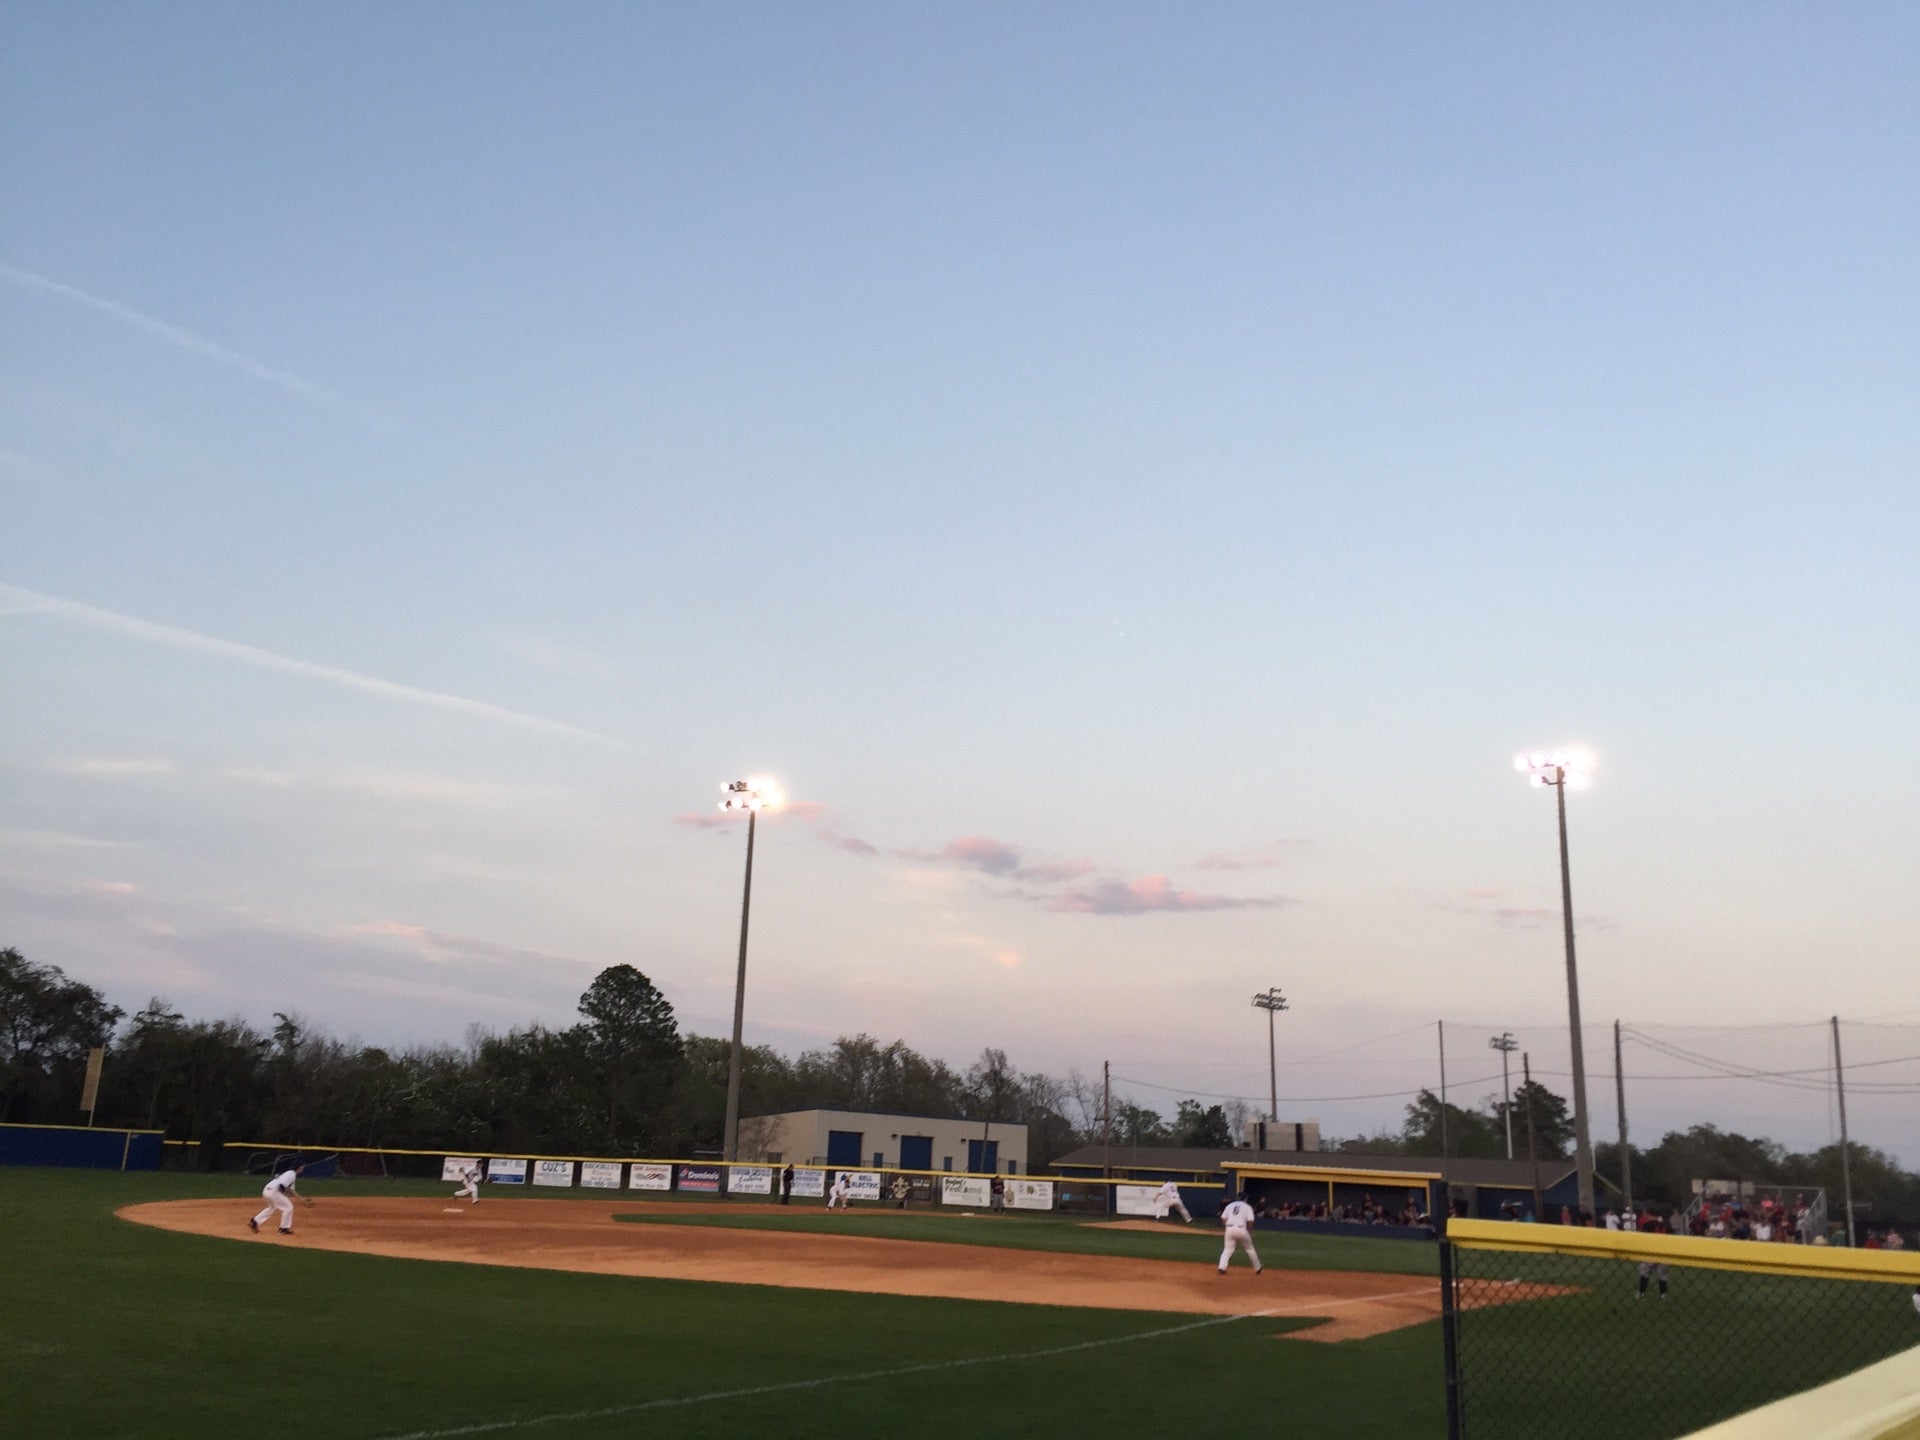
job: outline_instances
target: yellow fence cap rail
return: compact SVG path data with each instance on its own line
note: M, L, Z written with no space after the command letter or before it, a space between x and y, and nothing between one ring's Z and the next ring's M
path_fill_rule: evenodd
M1920 1285L1920 1254L1618 1231L1562 1225L1455 1219L1447 1224L1446 1240L1466 1249L1639 1261L1763 1274Z

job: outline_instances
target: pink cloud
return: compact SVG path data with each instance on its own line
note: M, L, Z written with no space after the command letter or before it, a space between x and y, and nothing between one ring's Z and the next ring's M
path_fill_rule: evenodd
M1237 856L1215 853L1201 858L1197 863L1199 869L1218 872L1237 872L1275 868L1282 863L1281 858L1268 854Z
M857 837L843 834L831 829L822 828L818 833L820 839L849 853L865 857L876 857L880 852L877 846Z
M1060 912L1105 915L1135 915L1159 912L1191 913L1243 909L1267 909L1290 903L1285 897L1232 897L1176 889L1166 876L1151 875L1129 882L1107 880L1053 896L1044 902L1047 909Z
M972 835L957 838L939 851L899 851L902 858L958 866L998 878L1050 885L1080 878L1099 869L1092 861L1083 859L1029 864L1024 861L1025 852L1019 847L984 836Z
M1089 860L1080 859L1061 862L1023 866L1014 872L1016 879L1040 884L1051 884L1077 879L1094 872L1097 867Z

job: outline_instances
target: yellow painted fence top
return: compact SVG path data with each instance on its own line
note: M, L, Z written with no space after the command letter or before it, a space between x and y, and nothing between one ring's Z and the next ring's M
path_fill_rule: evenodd
M1855 1249L1631 1232L1561 1225L1458 1219L1448 1222L1446 1238L1456 1246L1467 1249L1639 1261L1763 1274L1920 1285L1920 1253Z

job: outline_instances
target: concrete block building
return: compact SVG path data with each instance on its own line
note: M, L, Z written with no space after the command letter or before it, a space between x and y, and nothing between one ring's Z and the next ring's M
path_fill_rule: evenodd
M743 1161L781 1165L790 1163L848 1168L1010 1175L1028 1174L1028 1128L1020 1124L821 1108L741 1119L738 1157Z

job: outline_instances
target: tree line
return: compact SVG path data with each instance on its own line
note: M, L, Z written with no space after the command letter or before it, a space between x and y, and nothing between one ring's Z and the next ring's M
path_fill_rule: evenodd
M95 1046L108 1052L94 1120L102 1125L165 1130L167 1137L218 1147L227 1141L457 1152L693 1156L717 1151L722 1138L730 1043L726 1038L682 1033L670 1002L638 968L620 964L602 971L580 997L576 1023L562 1028L531 1024L499 1034L473 1029L464 1043L383 1048L342 1041L284 1012L265 1030L240 1019L190 1019L157 996L130 1017L93 987L9 949L0 950L0 1122L76 1124L87 1054ZM862 1033L789 1058L764 1045L743 1049L742 1113L747 1116L823 1107L1025 1124L1034 1168L1109 1136L1116 1146L1231 1148L1252 1112L1245 1104L1179 1100L1171 1117L1133 1102L1117 1103L1106 1118L1098 1081L1017 1070L1002 1050L987 1047L965 1070ZM1529 1108L1539 1158L1563 1161L1572 1151L1573 1123L1566 1100L1537 1081L1477 1110L1418 1093L1399 1130L1326 1142L1327 1149L1418 1156L1502 1157L1509 1118L1522 1159ZM1695 1177L1820 1185L1840 1195L1838 1145L1800 1156L1773 1142L1697 1125L1630 1153L1636 1196L1683 1204ZM1867 1224L1920 1221L1920 1179L1877 1150L1855 1143L1849 1152L1856 1196L1871 1204ZM1600 1145L1595 1160L1605 1180L1619 1179L1617 1147Z

